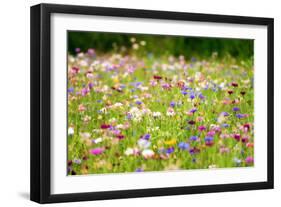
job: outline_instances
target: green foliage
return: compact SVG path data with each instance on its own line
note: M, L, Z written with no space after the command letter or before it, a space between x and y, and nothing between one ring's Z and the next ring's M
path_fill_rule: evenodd
M75 48L79 48L83 51L85 51L89 48L93 48L100 52L104 53L118 50L123 48L123 52L129 53L132 47L132 43L131 39L133 36L136 40L135 44L140 44L141 40L146 42L145 49L145 53L151 53L157 56L170 55L174 55L176 56L183 55L187 58L196 57L202 57L206 58L211 57L213 53L217 53L219 57L224 57L225 55L229 55L235 58L243 59L244 58L249 58L253 56L253 47L254 41L245 39L234 39L216 38L194 37L173 36L155 35L133 34L106 33L102 32L80 32L70 31L68 34L68 48L70 53L75 54Z

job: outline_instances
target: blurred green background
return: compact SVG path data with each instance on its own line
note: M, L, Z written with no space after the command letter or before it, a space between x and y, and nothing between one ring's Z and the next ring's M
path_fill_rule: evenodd
M172 36L161 35L127 34L116 33L94 32L86 32L68 31L68 52L71 54L75 54L75 49L80 47L81 51L86 51L90 48L94 48L97 53L105 53L110 51L124 53L129 53L133 50L138 50L140 54L152 54L156 56L163 55L183 55L188 58L195 57L211 57L213 53L217 53L218 57L223 57L227 55L236 58L247 59L253 57L254 44L254 40L240 39L211 38L201 37L194 37Z

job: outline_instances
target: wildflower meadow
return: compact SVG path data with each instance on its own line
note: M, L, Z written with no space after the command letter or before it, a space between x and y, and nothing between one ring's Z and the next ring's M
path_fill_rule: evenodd
M254 76L253 55L253 49L247 40L217 40L207 44L204 38L198 38L193 41L185 37L175 37L129 34L89 33L87 35L97 39L97 41L83 41L83 35L76 34L72 30L73 37L69 43L67 58L68 63L67 106L68 113L67 142L68 153L67 170L68 175L98 174L105 173L135 173L155 171L213 169L218 168L249 167L254 166L254 99L253 80ZM246 44L250 45L247 54L242 53ZM234 46L239 49L233 51Z

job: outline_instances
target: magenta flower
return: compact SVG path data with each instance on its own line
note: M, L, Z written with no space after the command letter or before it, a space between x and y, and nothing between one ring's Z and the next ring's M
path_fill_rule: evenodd
M103 153L105 149L103 148L93 148L95 149L90 149L90 154L94 155L98 155Z
M254 158L250 156L248 156L245 160L246 164L252 164L254 162Z
M197 128L199 129L197 130L202 131L206 130L206 127L202 125Z

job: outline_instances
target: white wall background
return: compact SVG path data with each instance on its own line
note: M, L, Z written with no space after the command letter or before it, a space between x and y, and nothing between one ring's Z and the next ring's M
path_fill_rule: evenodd
M74 4L131 8L144 9L165 10L189 12L227 14L233 15L256 16L271 17L275 18L275 136L275 190L267 190L221 193L160 197L87 202L56 204L52 206L124 206L149 206L156 205L165 207L174 205L195 206L214 206L218 207L227 205L229 207L263 205L267 205L281 202L281 163L279 162L281 158L280 148L281 120L281 114L280 110L281 102L281 97L279 94L281 87L280 79L281 75L280 67L281 69L281 17L279 1L269 0L257 1L234 0L230 1L220 0L195 0L191 1L185 0L175 0L171 1L155 0L91 0L59 0L55 1L35 0L24 1L8 0L1 2L0 13L1 17L0 38L0 206L36 206L37 204L29 201L29 151L30 147L29 136L30 121L29 114L29 102L30 96L29 89L30 85L29 70L29 6L42 2L49 3Z

